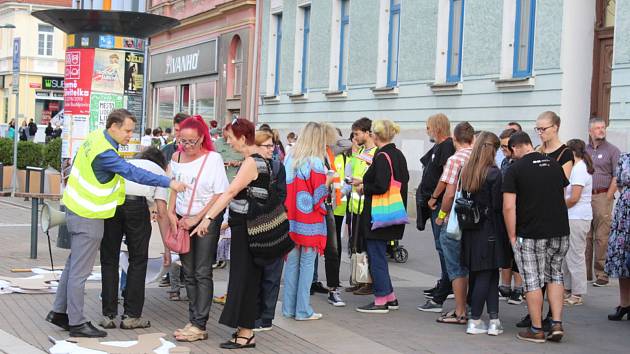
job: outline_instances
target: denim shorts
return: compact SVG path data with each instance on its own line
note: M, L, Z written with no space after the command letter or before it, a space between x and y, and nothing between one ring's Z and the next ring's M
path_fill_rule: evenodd
M462 264L461 249L461 239L455 239L446 232L446 223L441 227L440 234L440 241L446 265L446 269L448 274L449 280L453 281L454 279L467 277L469 270Z

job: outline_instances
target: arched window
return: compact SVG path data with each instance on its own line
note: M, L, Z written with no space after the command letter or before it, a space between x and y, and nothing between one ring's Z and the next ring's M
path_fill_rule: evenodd
M230 45L228 68L228 75L227 84L228 92L234 97L241 96L242 92L243 66L243 51L242 44L239 35L234 36Z

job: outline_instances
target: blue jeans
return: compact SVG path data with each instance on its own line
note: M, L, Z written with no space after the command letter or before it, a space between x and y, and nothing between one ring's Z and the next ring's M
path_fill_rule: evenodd
M440 241L447 270L448 278L452 281L458 278L467 277L468 275L468 268L462 264L461 255L461 239L457 240L450 236L446 231L445 223L441 229L440 236Z
M367 253L368 255L370 272L373 279L373 283L374 295L378 297L387 296L393 292L393 288L388 268L388 263L386 253L387 245L388 241L380 240L367 239L366 242Z
M450 280L448 278L448 274L444 257L442 246L440 240L440 232L442 228L441 226L436 224L435 221L437 218L441 205L442 204L438 203L436 209L432 211L431 218L430 218L435 245L435 247L438 253L441 269L441 282L450 284Z
M310 304L310 291L313 275L314 264L317 253L315 250L301 247L296 247L288 254L285 267L284 282L284 288L282 312L284 317L294 317L298 319L310 318L314 312Z

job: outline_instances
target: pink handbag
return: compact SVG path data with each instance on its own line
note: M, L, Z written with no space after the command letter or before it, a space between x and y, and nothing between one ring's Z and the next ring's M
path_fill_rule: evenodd
M166 245L170 250L179 254L185 254L190 252L190 230L186 229L182 227L178 226L176 233L173 233L170 227L165 241ZM186 216L190 216L190 213L194 199L196 189L200 176L209 154L206 154L197 175L193 188Z

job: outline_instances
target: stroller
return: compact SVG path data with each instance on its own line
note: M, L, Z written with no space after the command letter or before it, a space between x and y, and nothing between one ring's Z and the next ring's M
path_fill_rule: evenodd
M387 252L390 258L395 260L395 262L400 263L406 263L409 256L408 252L403 245L400 245L398 240L393 240L389 242L387 248Z

